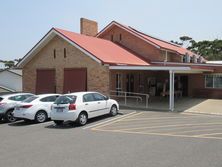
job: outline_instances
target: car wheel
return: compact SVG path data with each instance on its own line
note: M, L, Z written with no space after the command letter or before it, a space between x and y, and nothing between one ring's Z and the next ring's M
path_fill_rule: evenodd
M110 116L115 116L119 113L118 112L116 105L112 105L111 109L110 110Z
M88 118L86 113L85 112L81 112L78 117L78 121L79 125L84 126L87 122Z
M16 119L13 115L13 110L10 110L6 112L5 116L4 120L5 118L5 121L10 122L15 122L16 120Z
M54 120L54 123L57 125L62 125L64 121Z
M35 122L40 123L41 123L45 122L48 118L47 113L44 111L38 111L35 116Z

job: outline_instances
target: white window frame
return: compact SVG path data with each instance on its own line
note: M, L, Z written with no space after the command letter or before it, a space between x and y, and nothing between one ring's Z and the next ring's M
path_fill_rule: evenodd
M116 82L117 82L115 86L116 87L116 91L122 91L122 74L118 73L116 75L117 79L116 77Z
M205 75L205 88L212 89L222 89L222 87L215 87L215 78L219 76L220 77L222 78L222 74L212 74L208 75ZM208 76L213 77L213 83L212 87L208 87L207 84L207 77L210 77Z

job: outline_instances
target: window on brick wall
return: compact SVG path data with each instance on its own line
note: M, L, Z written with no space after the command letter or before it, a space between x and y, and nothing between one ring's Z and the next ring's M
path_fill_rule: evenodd
M183 60L181 61L185 63L186 61L186 55L183 55Z
M190 63L190 58L191 58L188 54L184 55L186 56L186 62L189 63Z
M194 57L190 57L190 62L193 63L194 63Z
M222 88L222 74L217 74L213 75L206 75L205 78L205 88Z
M113 41L113 35L111 35L111 41Z
M66 58L66 48L64 48L64 58Z
M119 91L122 91L122 75L120 74L116 74L116 89L117 93L115 94L119 95L120 94Z
M122 38L122 34L119 35L119 39L121 42Z
M56 57L56 49L54 49L53 52L54 60Z

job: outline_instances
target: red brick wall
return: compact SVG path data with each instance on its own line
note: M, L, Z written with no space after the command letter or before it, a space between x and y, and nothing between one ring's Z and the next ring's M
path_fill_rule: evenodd
M29 92L36 93L36 69L56 69L56 93L63 93L64 75L64 68L87 68L87 91L98 91L107 95L109 94L109 71L108 67L103 66L99 64L86 55L78 49L73 46L61 38L56 36L44 47L39 51L31 61L27 63L23 69L23 92ZM66 59L64 56L64 47L67 51ZM56 49L56 57L54 59L53 50Z
M210 88L205 88L205 75L203 74L190 74L188 80L188 86L189 90L188 92L189 96L196 97L213 98L222 98L222 89ZM222 67L215 67L215 69L214 73L222 73ZM208 73L211 74L213 73Z
M154 46L150 44L149 44L141 39L140 39L137 37L136 37L130 33L116 26L114 26L110 31L106 32L99 37L109 40L111 40L113 35L113 41L129 49L148 60L157 61L163 61L165 57L164 57L159 49Z

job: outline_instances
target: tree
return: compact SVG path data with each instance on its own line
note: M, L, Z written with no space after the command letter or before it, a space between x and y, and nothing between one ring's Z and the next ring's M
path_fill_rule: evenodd
M197 42L190 37L188 36L183 36L179 38L181 42L174 41L170 41L177 44L181 44L181 46L183 46L195 53L202 56L208 60L222 60L222 40L216 39L212 41L209 40L205 40ZM185 47L185 43L187 43L186 45Z
M22 60L20 57L19 59L9 60L1 60L0 58L0 62L3 63L4 63L5 67L8 68L9 68L13 67Z
M10 68L14 66L15 64L15 62L13 61L4 61L5 66L6 68Z
M171 40L171 42L181 46L187 47L190 46L191 41L193 41L193 39L191 37L187 36L182 36L178 39L180 39L180 42Z
M21 58L17 59L14 59L14 62L18 63L23 59Z
M171 40L170 42L181 46L184 44L176 41Z
M192 45L187 48L192 51L193 51L193 52L203 56L204 57L208 60L222 60L222 40L220 40L216 39L212 41L208 41L206 40L197 42L193 42Z

